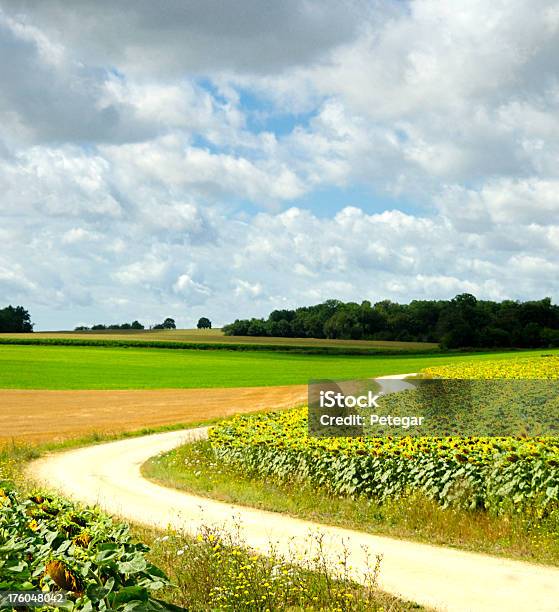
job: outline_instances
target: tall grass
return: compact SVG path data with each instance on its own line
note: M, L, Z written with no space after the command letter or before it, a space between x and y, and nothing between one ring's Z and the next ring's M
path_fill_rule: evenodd
M163 535L137 527L141 538L151 546L151 560L168 574L174 586L166 592L174 603L190 611L214 610L240 612L314 610L348 612L393 612L420 608L417 604L402 601L381 591L377 584L382 560L378 557L371 557L359 583L352 581L348 552L344 552L333 562L325 556L321 533L309 534L307 552L297 557L297 564L292 563L295 553L284 557L274 550L267 556L260 555L250 549L239 533L239 528L227 531L218 527L202 527L194 538L181 532L169 531Z

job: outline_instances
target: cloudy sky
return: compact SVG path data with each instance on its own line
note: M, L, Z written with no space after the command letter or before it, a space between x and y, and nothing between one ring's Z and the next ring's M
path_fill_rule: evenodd
M559 8L555 1L483 0L430 1L318 0L212 0L30 1L0 0L0 304L24 304L40 329L70 328L76 325L139 319L148 325L173 315L180 326L191 326L204 314L220 325L238 317L265 315L273 308L310 304L329 298L357 300L447 298L464 291L489 299L559 297Z

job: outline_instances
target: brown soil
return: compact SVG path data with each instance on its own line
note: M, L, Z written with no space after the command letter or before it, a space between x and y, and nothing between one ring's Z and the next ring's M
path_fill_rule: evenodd
M113 433L172 424L184 424L266 409L285 408L305 403L307 394L307 385L208 389L148 390L81 390L77 391L0 389L0 445L12 440L23 441L59 441L84 435L92 432Z

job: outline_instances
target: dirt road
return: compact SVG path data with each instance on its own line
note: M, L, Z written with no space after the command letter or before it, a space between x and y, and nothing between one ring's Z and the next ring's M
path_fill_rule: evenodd
M89 503L98 503L109 512L131 520L163 528L169 526L194 532L202 525L232 526L238 518L242 523L242 534L250 546L266 554L272 541L278 550L288 555L308 554L309 531L322 531L325 535L325 549L333 562L346 543L355 579L360 580L366 561L363 546L367 547L372 555L383 554L379 586L384 590L435 608L455 612L557 612L559 608L559 569L456 550L382 537L335 527L326 527L282 515L224 503L165 488L145 480L140 474L140 467L149 458L186 442L207 436L206 428L158 434L93 446L45 457L31 464L27 470L31 476L76 499Z
M307 385L289 386L205 389L151 390L111 390L57 391L0 389L0 444L13 439L24 441L57 441L94 432L119 432L178 423L189 423L241 413L265 409L283 408L306 402L307 396Z

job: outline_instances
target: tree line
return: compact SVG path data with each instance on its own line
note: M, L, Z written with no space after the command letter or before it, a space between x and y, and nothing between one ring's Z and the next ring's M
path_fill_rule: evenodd
M106 324L95 324L90 327L82 325L74 328L74 331L90 331L113 330L141 330L145 329L143 325L136 320L131 323L115 324L104 325Z
M0 310L0 332L4 333L8 332L15 333L27 333L33 331L33 325L29 312L21 306L17 306L15 307L10 305Z
M75 327L74 331L91 331L114 330L144 330L145 326L135 319L132 323L112 324L104 325L106 324L95 324L90 327L86 326L81 326ZM176 329L176 324L174 319L167 317L162 323L154 325L150 329L158 330L163 329Z
M298 337L367 340L382 340L432 342L440 343L443 348L481 347L486 348L505 347L533 348L559 346L559 306L552 304L550 298L524 302L509 300L498 302L478 299L470 294L460 294L450 300L413 300L408 305L385 300L373 304L367 300L359 303L329 300L317 305L292 309L275 310L266 318L238 319L222 328L226 335L247 336Z

